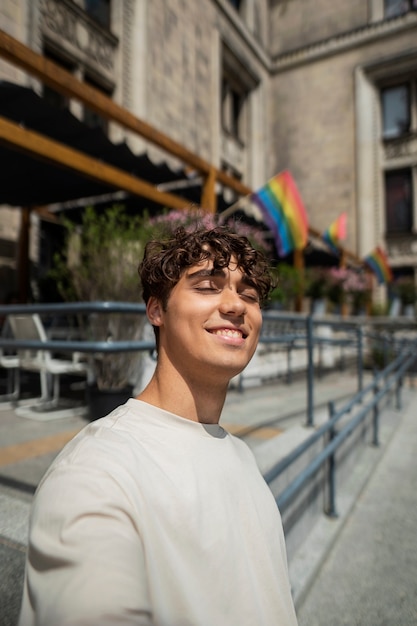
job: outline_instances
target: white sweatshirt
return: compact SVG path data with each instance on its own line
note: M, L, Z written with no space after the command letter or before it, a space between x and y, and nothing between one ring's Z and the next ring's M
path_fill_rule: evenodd
M297 624L289 583L282 523L275 501L259 471L249 447L217 425L205 425L190 421L132 398L108 416L89 424L64 449L47 472L38 489L32 510L28 556L20 626L110 625L127 624L169 626L293 626Z

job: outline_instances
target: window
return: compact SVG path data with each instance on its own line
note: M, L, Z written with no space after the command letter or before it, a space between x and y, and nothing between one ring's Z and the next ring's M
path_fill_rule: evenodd
M102 130L106 135L108 130L108 123L107 119L103 118L99 114L85 106L84 105L83 114L83 122L91 128L98 128ZM102 92L106 95L108 95L99 84L92 79L87 75L84 78L84 82L94 88Z
M384 14L386 18L396 17L406 13L411 10L417 10L417 0L384 0Z
M381 93L382 105L383 127L383 134L384 138L392 138L400 136L410 131L410 89L409 84L403 84L383 89Z
M246 95L243 88L232 81L228 77L224 77L222 85L222 122L223 130L239 141L243 141L244 137L243 121L244 115L244 106Z
M110 30L110 0L84 0L84 9L87 14L93 19L106 29Z
M238 11L239 11L242 3L242 0L229 0L229 3Z
M69 98L60 93L47 85L43 85L43 98L50 104L60 109L69 109ZM44 57L49 60L71 73L74 71L74 65L72 65L56 55L49 50L45 49L44 52Z
M412 199L412 181L410 169L406 169L387 172L385 178L386 225L387 234L398 233L410 233L413 226L412 212L413 214Z

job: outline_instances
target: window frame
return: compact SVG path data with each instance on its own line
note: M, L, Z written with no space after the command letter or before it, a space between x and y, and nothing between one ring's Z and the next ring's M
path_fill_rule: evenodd
M221 98L221 122L223 132L232 137L242 145L245 143L245 110L248 94L243 85L238 85L236 81L232 79L225 69L222 76Z
M401 235L409 235L414 232L413 187L413 171L411 167L400 168L385 171L384 178L385 208L385 229L387 237ZM395 194L395 186L391 186L391 191L388 184L390 179L399 178L404 175L403 194L403 198L399 197L396 203L393 197ZM401 217L399 217L398 202L406 202L406 213ZM401 226L401 221L407 222ZM399 183L396 188L400 188Z
M382 135L384 140L396 139L396 138L405 136L410 133L412 124L412 91L414 87L412 80L405 80L399 83L383 86L380 90L381 111L382 121ZM407 90L406 98L407 98L406 108L407 112L407 119L404 128L398 128L398 132L390 132L390 129L386 129L386 108L384 102L384 96L388 91L392 91L401 87L405 87Z
M95 8L90 6L91 0L83 0L83 8L86 14L93 20L103 28L110 31L111 27L111 0L95 0L95 2L98 6Z
M70 110L71 99L55 89L46 84L42 84L42 96L46 102L61 110ZM77 67L75 61L71 61L63 56L55 52L55 50L47 46L43 47L43 57L59 66L63 69L72 74L76 72Z
M384 0L383 8L384 12L384 18L387 19L395 18L404 15L409 12L417 10L417 0L395 0L392 3L391 0ZM401 3L402 7L396 10L396 5L400 5Z

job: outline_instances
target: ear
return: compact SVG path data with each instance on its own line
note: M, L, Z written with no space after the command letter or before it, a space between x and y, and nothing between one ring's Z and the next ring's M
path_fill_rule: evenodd
M162 326L163 311L162 306L159 300L158 300L153 296L151 296L148 301L146 309L148 319L153 326Z

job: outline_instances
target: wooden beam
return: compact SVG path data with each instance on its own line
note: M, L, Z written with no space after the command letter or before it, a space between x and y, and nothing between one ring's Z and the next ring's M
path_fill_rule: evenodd
M210 172L206 178L203 185L201 200L201 205L202 209L207 211L215 215L217 208L217 202L215 190L216 180L215 169L211 168Z
M249 194L252 190L238 180L215 168L211 164L134 115L119 105L100 91L85 83L80 81L73 75L51 61L40 55L6 33L0 29L0 56L29 73L35 76L55 90L71 98L75 98L105 118L116 122L137 134L206 175L210 175L212 168L218 181L243 195Z
M123 108L100 91L81 81L58 65L38 54L0 29L0 56L16 66L36 77L54 89L70 98L76 99L105 118L118 123L125 128L139 135L148 141L181 160L204 175L209 186L212 179L235 191L239 195L245 196L251 194L253 190L239 180L216 168L211 164ZM341 249L348 259L362 266L364 261L353 253L345 249ZM319 231L309 227L309 233L314 236L322 237ZM143 193L138 193L118 184L117 187L122 188L141 196L151 198ZM164 201L160 203L170 208L180 208ZM206 200L205 194L208 190L203 190L202 203ZM173 194L165 194L174 198ZM145 181L141 182L146 185Z
M33 131L23 129L18 125L0 116L0 140L11 147L47 161L62 166L101 183L117 189L123 189L135 195L148 199L168 208L181 210L190 205L189 201L173 194L159 191L156 187L143 180L73 149Z

